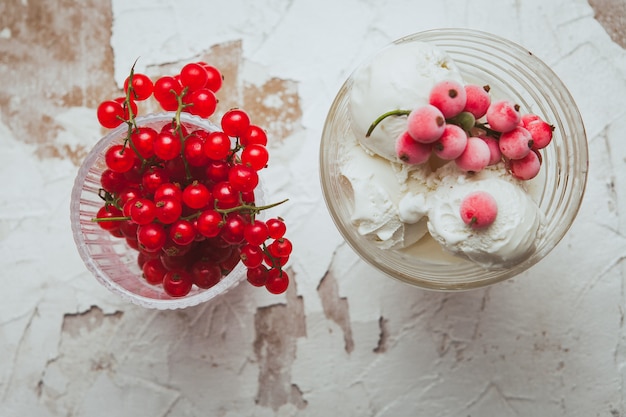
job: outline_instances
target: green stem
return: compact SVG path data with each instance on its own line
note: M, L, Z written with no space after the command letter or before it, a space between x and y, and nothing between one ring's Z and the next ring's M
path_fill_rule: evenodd
M495 130L494 130L489 127L484 123L476 123L475 126L476 127L480 129L484 130L491 136L496 139L499 139L502 133Z
M179 96L175 91L171 89L171 91L176 97L178 106L174 117L173 122L175 125L175 132L177 132L181 140L181 144L184 145L186 138L183 134L182 129L182 124L180 119L182 111L187 106L183 101L184 96L188 93L188 87L185 87ZM183 163L185 170L186 178L189 182L192 178L191 170L187 161L184 157L183 159Z
M119 217L101 218L97 218L99 217L93 218L90 220L93 222L99 222L118 221L124 221L132 219L128 216L117 216Z
M377 118L370 126L365 136L365 137L369 137L377 126L379 124L385 119L388 117L393 116L405 116L409 115L411 111L407 110L398 109L396 110L388 111Z
M248 210L253 213L257 213L261 211L275 207L284 203L290 199L285 199L278 202L263 206L257 206L253 205L245 204L227 209L223 209L215 208L216 211L222 214L226 214L237 211L241 211Z

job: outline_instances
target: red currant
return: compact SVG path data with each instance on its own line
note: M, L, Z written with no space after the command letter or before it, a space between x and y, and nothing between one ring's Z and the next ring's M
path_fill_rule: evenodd
M135 148L139 155L145 159L151 158L154 154L153 145L154 140L158 134L154 129L147 127L139 127L138 129L133 131L130 138Z
M230 151L231 147L231 142L229 137L225 133L215 131L217 132L211 132L206 139L203 148L206 156L213 160L220 160L225 159L228 155Z
M162 76L154 83L154 87L153 91L155 99L161 103L166 103L177 102L176 97L182 93L182 86L179 81L175 78L171 76Z
M220 236L221 236L223 240L231 244L238 244L242 242L244 238L244 230L246 223L245 219L239 213L233 212L228 214L224 220L224 224L221 230Z
M244 229L244 237L247 242L254 245L261 245L266 241L269 236L269 231L264 221L258 220L254 220L254 222L246 225Z
M127 182L126 178L123 173L116 172L109 169L107 169L102 172L100 180L102 188L107 191L111 193L115 193L119 192L127 186Z
M251 268L259 267L262 263L264 258L263 254L263 250L259 245L246 244L241 248L240 253L240 257L242 262L246 267Z
M183 190L182 197L183 203L188 207L192 209L200 209L205 207L208 205L211 198L211 193L205 185L196 181L189 185Z
M204 167L208 163L209 159L205 154L203 149L204 143L203 139L196 135L192 133L185 141L183 148L183 155L189 165L195 167Z
M223 82L223 77L221 73L218 69L213 66L206 64L202 64L207 73L207 81L205 87L214 92L218 92L221 87Z
M268 250L272 256L278 258L282 258L290 256L292 249L292 244L290 240L286 238L282 237L282 238L277 239L268 246Z
M242 192L246 192L253 191L256 187L258 185L259 179L257 172L253 168L249 166L240 164L236 164L230 168L229 173L229 182L234 190Z
M155 192L160 186L164 184L169 183L170 179L169 176L168 171L163 168L155 167L150 167L142 176L141 182L145 192L151 194Z
M168 182L162 184L155 190L154 195L154 200L157 201L161 199L166 197L173 198L179 201L182 201L182 191L179 186L173 183Z
M137 240L137 233L138 227L139 225L131 220L125 220L120 222L120 228L119 228L123 235L125 237L135 241Z
M268 274L268 268L264 265L260 265L254 268L249 268L247 271L247 278L248 282L254 286L259 287L265 286L267 280Z
M195 63L191 63L184 65L180 72L180 81L183 87L188 87L189 91L195 91L204 87L208 79L208 74L205 68L201 64Z
M170 197L165 197L155 201L156 213L156 217L161 223L166 224L170 224L179 219L182 213L182 205L180 201L174 198Z
M256 171L260 170L266 166L269 159L269 154L267 149L265 146L257 144L251 144L244 148L241 154L241 160L242 164L252 167Z
M171 160L179 156L182 148L182 143L180 137L176 134L172 132L165 132L161 131L154 139L153 146L154 153L157 157L166 161Z
M141 249L147 252L156 252L161 250L165 244L167 235L163 226L157 223L147 223L149 224L139 225L137 232L137 240Z
M135 163L136 156L134 155L133 151L127 148L120 144L116 144L109 147L105 154L105 162L108 168L113 171L121 173L127 172L132 168Z
M190 274L185 271L181 269L175 269L167 272L163 279L163 288L165 292L169 295L173 297L182 297L186 295L190 292L193 285L193 280Z
M270 269L268 273L267 280L265 286L268 291L273 294L280 294L285 292L288 287L289 283L289 276L284 270L280 269Z
M225 181L228 179L228 175L230 167L226 161L222 160L211 160L206 164L205 174L206 178L210 181L215 183Z
M286 230L286 226L283 220L279 218L273 218L266 221L266 224L268 228L268 232L270 237L274 239L279 239L284 236Z
M224 275L230 273L240 261L240 256L238 247L234 246L229 256L224 260L220 264L220 266L223 271Z
M126 204L130 204L130 216L132 221L139 225L144 225L149 223L153 221L156 217L156 207L153 201L145 198L139 198L130 201Z
M151 79L146 75L139 73L134 73L132 79L132 90L131 97L136 100L140 101L148 99L153 93L154 85ZM128 88L130 77L129 75L124 82L124 91L128 91Z
M196 234L196 230L192 222L188 220L180 219L171 224L169 231L169 236L172 241L179 245L185 246L191 244L195 240Z
M265 146L267 145L267 136L264 130L260 127L256 125L250 125L246 130L242 136L240 136L240 144L245 147L254 144Z
M200 260L192 265L190 269L194 284L200 288L207 289L213 287L221 280L222 276L221 268L216 264L208 261Z
M226 209L236 207L239 203L239 197L237 192L233 188L229 182L225 181L214 184L212 190L212 194L215 200L217 207L221 209Z
M120 125L123 121L124 112L123 108L121 104L113 100L103 101L98 107L97 110L97 118L99 122L103 127L111 129L116 127Z
M122 211L112 205L106 204L97 211L96 218L99 219L105 219L118 217L122 217L123 215ZM103 229L109 231L115 231L120 229L121 221L106 220L104 221L98 221L98 225Z
M206 210L201 212L197 219L196 226L198 233L199 233L206 237L213 237L217 236L220 232L222 225L223 218L221 214L214 210Z
M159 258L154 258L145 261L142 267L143 276L148 283L154 285L162 284L165 275L168 271L162 263Z
M225 113L222 117L221 122L221 126L224 133L229 136L234 137L239 137L246 133L250 125L250 121L249 117L245 111L238 109L231 109Z
M217 99L214 93L207 88L200 88L200 89L193 91L185 97L184 102L189 105L184 109L192 114L196 115L203 118L208 118L215 112L217 104Z

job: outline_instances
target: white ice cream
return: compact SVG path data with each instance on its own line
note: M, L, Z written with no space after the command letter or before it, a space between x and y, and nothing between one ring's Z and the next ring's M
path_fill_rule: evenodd
M374 154L392 161L398 161L395 151L395 140L406 128L406 117L389 117L379 124L370 136L366 138L366 133L372 123L381 115L391 110L411 110L416 107L428 104L428 93L437 82L447 79L453 79L462 83L462 78L456 65L446 53L428 43L416 42L394 45L379 52L373 59L371 64L358 70L353 76L354 80L352 87L350 105L352 128L361 145Z
M417 214L409 222L401 216L398 207L401 199L408 191L423 196L427 190L421 181L407 178L407 174L399 164L394 164L387 160L365 152L353 137L347 141L342 152L342 174L350 183L353 196L353 210L351 219L360 234L369 238L385 249L400 248L408 246L416 242L427 233L426 219L422 219L425 213Z
M451 78L463 83L458 68L447 54L431 45L423 43L406 43L385 49L373 59L371 64L358 70L353 77L350 100L351 125L354 137L345 138L341 151L341 172L352 188L353 202L352 222L360 234L374 242L383 249L400 249L409 248L421 239L433 238L447 252L469 260L488 269L506 268L528 257L534 252L536 243L543 233L544 216L521 182L514 179L501 164L474 174L463 173L451 162L435 169L429 163L413 166L400 163L395 154L395 140L406 127L406 117L391 117L379 124L368 139L365 135L372 122L382 114L395 109L411 109L428 103L429 90L440 80ZM483 190L492 194L498 203L498 215L494 224L482 230L475 230L464 224L459 214L462 198L473 190Z
M502 169L487 169L473 175L446 175L441 177L441 184L427 196L428 216L428 229L431 235L446 251L466 258L488 269L496 269L507 268L529 257L536 249L536 242L543 234L544 216L521 184ZM460 207L462 199L473 191L485 191L490 193L497 202L498 212L495 222L486 229L474 229L467 226L460 217Z

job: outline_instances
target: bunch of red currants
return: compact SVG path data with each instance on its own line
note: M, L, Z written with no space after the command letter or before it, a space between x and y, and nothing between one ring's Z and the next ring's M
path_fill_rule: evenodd
M268 164L267 134L261 127L252 123L246 111L237 108L226 111L212 130L181 121L181 113L188 113L205 119L214 114L217 107L216 92L221 88L223 79L219 69L202 62L186 64L176 76L162 76L154 81L144 74L131 72L124 84L125 97L102 102L97 110L97 117L103 127L111 129L127 124L123 141L113 144L106 150L104 158L106 167L101 176L100 197L105 201L93 221L116 237L123 238L130 247L138 251L138 262L147 283L161 286L170 297L186 296L194 286L204 290L213 287L241 261L247 269L248 282L276 294L284 293L289 285L289 276L283 268L291 255L293 243L285 237L286 225L281 217L259 220L259 213L287 201L261 206L255 205L255 190L260 182L258 172ZM173 112L172 119L159 125L139 125L136 118L138 110L137 103L152 97L164 111Z

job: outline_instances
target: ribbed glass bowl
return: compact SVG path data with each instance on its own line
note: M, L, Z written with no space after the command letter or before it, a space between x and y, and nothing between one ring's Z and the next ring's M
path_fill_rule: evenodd
M212 299L228 291L246 278L246 268L240 263L216 285L208 289L201 289L195 286L188 295L181 297L172 297L165 293L162 287L149 284L142 277L142 272L137 262L137 251L129 247L125 240L113 236L92 220L104 202L99 195L101 173L106 169L104 155L107 149L114 143L122 143L127 133L127 126L123 124L98 141L86 157L78 171L72 191L70 206L70 218L74 240L79 253L86 266L100 283L112 292L124 299L142 307L158 309L178 309L194 306ZM138 126L146 126L159 129L166 122L171 121L174 116L173 112L160 113L137 117L136 122ZM183 112L180 119L184 126L191 130L199 128L209 131L217 130L217 127L207 120ZM263 200L260 187L254 192L257 203Z
M537 244L537 250L530 258L506 270L486 270L468 261L463 260L447 261L437 257L432 257L426 252L421 255L410 254L405 251L382 249L359 234L349 219L353 210L351 189L348 181L342 177L339 154L342 142L352 135L349 105L352 76L348 78L340 89L327 115L320 146L320 173L323 192L328 209L339 231L350 246L366 261L389 276L419 287L438 290L464 290L486 286L512 277L526 270L541 260L556 246L566 233L577 215L583 196L587 179L588 153L585 129L576 104L564 84L548 66L526 49L508 40L485 32L463 29L439 29L417 33L397 40L388 47L411 42L428 42L447 52L456 63L466 81L482 85L489 84L492 91L519 104L523 112L534 113L556 126L552 143L542 151L543 160L542 173L532 185L539 190L538 203L547 220L545 235Z

